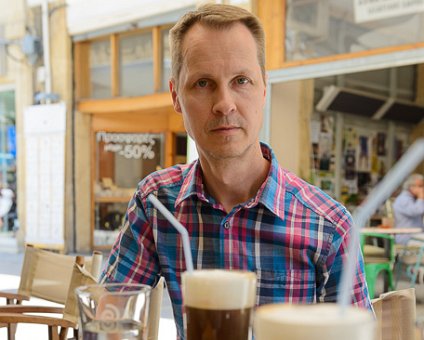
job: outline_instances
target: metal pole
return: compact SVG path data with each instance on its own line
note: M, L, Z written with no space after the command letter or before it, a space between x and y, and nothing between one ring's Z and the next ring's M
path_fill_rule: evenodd
M44 0L41 5L42 9L42 20L43 42L43 56L45 75L45 93L47 96L52 93L51 69L50 54L50 49L49 26L49 15L48 0ZM46 98L46 103L49 104L51 103L51 99Z

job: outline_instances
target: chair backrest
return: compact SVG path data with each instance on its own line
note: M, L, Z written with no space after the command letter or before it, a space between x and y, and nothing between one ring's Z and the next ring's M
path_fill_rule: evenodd
M158 282L156 286L152 289L150 301L149 314L148 336L148 340L157 340L158 338L159 323L160 319L162 299L163 299L164 279L165 278L161 277Z
M90 257L85 257L84 262L84 267L92 276L98 280L101 273L102 266L103 260L103 256L102 252L98 251L93 251L93 255Z
M25 252L21 275L20 283L18 293L32 297L36 297L61 304L65 304L69 283L71 278L73 265L75 261L75 257L60 254L29 246L27 246Z
M64 311L63 318L76 324L78 319L78 310L77 301L75 293L75 289L79 286L88 285L97 283L97 279L92 276L85 268L81 266L81 262L73 264L74 266L71 281L68 290L68 295ZM164 285L164 278L161 277L156 286L151 290L148 323L148 340L157 340L158 336L160 316Z
M414 288L388 292L380 295L380 297L372 300L372 304L375 312L378 325L377 330L376 340L415 340L416 303Z
M395 240L393 236L384 234L376 233L362 233L360 241L361 249L366 263L371 263L388 262L393 263L395 259ZM369 244L369 240L377 243L377 245Z
M28 245L26 248L21 273L21 277L18 292L26 296L35 297L62 304L65 304L68 294L68 290L70 283L76 257L67 255L60 254L45 250L33 247ZM96 279L100 271L102 260L102 254L95 251L92 257L87 258L87 269L91 272L92 270Z
M80 286L93 284L97 284L97 279L89 272L83 267L85 261L78 256L73 266L70 283L67 288L67 297L63 314L63 318L72 322L77 323L78 317L78 310L76 297L75 293L75 289Z

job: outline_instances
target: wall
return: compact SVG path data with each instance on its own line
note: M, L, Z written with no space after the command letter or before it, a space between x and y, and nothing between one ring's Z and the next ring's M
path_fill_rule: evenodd
M271 145L281 165L288 170L293 172L307 180L309 179L310 163L310 157L311 153L310 146L310 134L309 125L313 108L313 80L304 80L273 84L271 91Z
M60 100L66 103L67 110L65 146L65 190L64 205L65 209L64 224L65 251L75 251L73 247L74 225L73 214L74 209L73 204L74 199L73 194L73 171L72 132L73 117L72 108L72 73L71 42L67 32L66 21L66 9L64 0L59 0L50 5L50 50L52 77L52 91L60 96Z

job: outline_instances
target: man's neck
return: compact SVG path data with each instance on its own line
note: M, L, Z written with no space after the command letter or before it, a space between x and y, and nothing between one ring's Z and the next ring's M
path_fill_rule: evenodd
M233 207L250 199L255 196L258 190L266 178L270 167L270 162L263 157L260 147L240 157L222 160L211 160L210 158L200 156L205 186L209 193L219 202L224 206L226 212L230 212Z

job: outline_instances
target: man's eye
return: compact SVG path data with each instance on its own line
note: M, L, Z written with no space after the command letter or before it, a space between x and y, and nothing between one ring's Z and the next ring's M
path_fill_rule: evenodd
M207 86L208 85L208 81L206 80L199 80L198 82L197 80L197 85L198 87L202 87L202 88Z
M247 84L249 81L249 79L245 77L240 77L236 79L236 80L239 85Z

